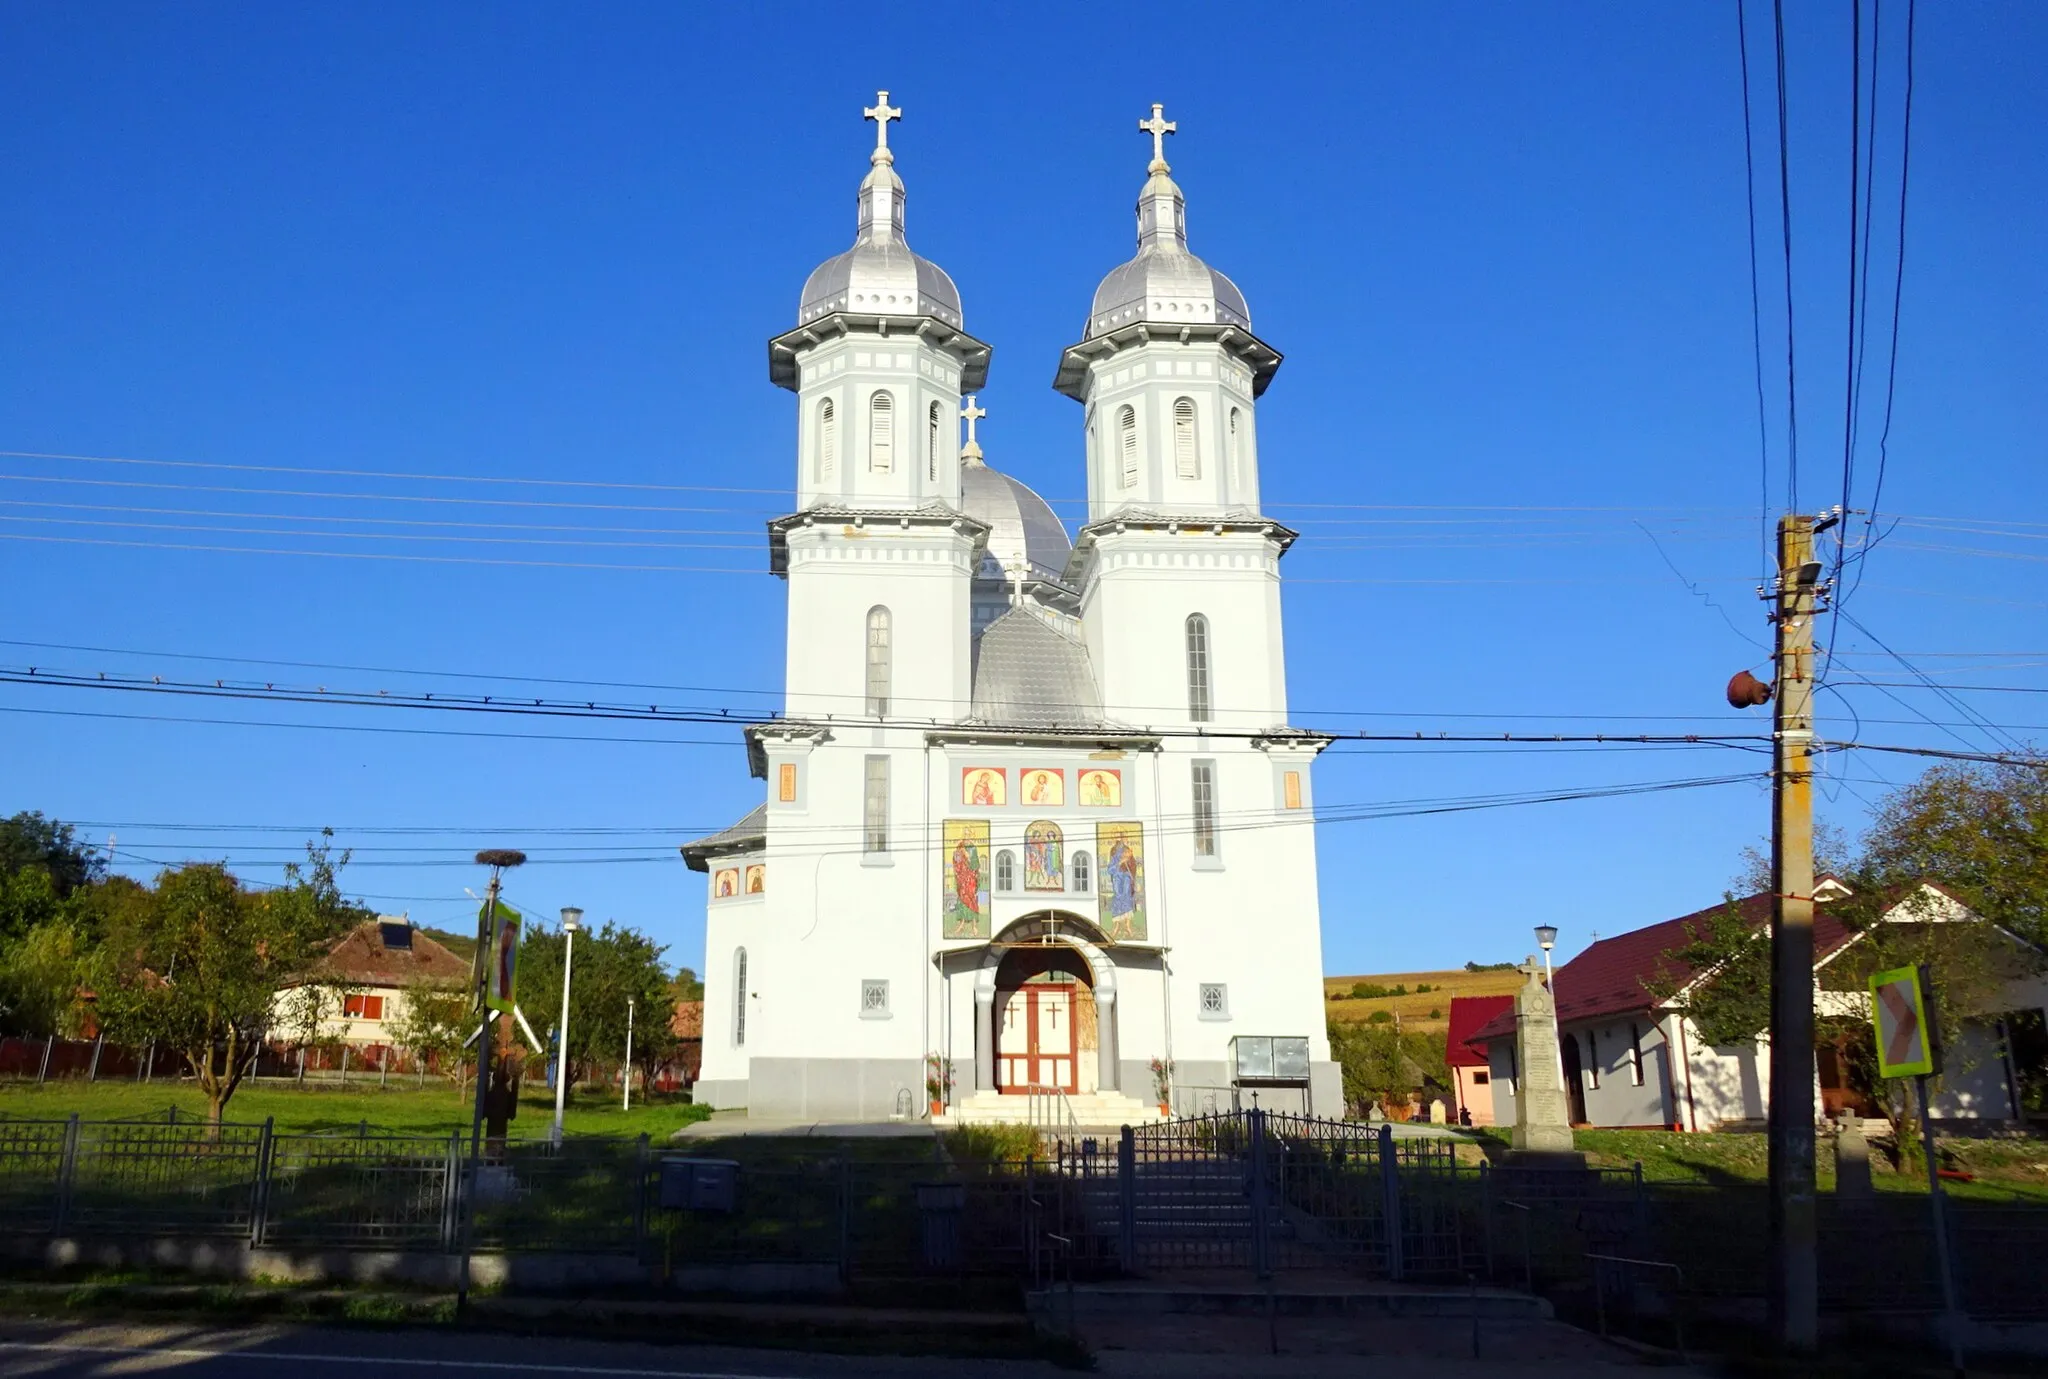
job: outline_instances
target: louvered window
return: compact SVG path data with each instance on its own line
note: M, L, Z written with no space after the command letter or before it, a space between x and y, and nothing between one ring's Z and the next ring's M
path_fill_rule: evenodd
M870 400L870 469L877 473L890 473L893 469L894 428L892 398L888 392L876 392Z
M942 416L940 404L934 401L928 408L927 429L928 479L936 484L939 477L941 457L941 432Z
M1211 720L1213 713L1211 686L1211 657L1208 622L1204 615L1194 613L1186 619L1185 630L1189 714L1192 721L1201 722Z
M747 951L742 947L735 951L735 1000L733 1024L733 1042L735 1047L744 1046L746 1033L748 962Z
M1126 488L1135 486L1138 480L1139 462L1136 412L1134 408L1127 405L1120 410L1118 423L1121 458L1121 485Z
M867 713L875 717L884 717L890 712L891 664L891 621L888 609L877 605L868 612L866 625L865 674Z
M1231 479L1235 483L1241 485L1246 481L1243 464L1241 425L1241 411L1232 407L1228 416L1227 444Z
M1200 471L1197 443L1195 406L1191 399L1183 397L1175 401L1173 414L1174 449L1176 472L1181 479L1199 479Z
M838 456L838 444L836 414L834 403L829 397L820 403L818 412L817 471L820 480L829 480L836 476Z

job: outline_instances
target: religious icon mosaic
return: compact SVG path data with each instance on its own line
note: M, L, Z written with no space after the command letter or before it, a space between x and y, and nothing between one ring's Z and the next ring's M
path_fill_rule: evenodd
M944 821L942 867L942 936L946 939L986 939L992 936L989 900L991 853L989 821L977 819L949 819Z
M968 767L962 769L962 804L970 806L1004 806L1007 802L1007 777L1003 768Z
M1147 939L1143 827L1138 821L1102 821L1096 825L1100 926L1110 941L1143 942Z
M1122 806L1122 789L1121 770L1112 768L1087 768L1078 772L1077 785L1078 803L1085 807L1101 807L1116 808Z
M1028 825L1025 832L1024 863L1024 888L1028 891L1065 891L1064 836L1059 826L1053 822L1040 820Z
M1047 768L1027 768L1020 772L1019 785L1020 803L1029 805L1059 807L1065 804L1065 773L1063 769Z
M745 892L750 895L761 894L765 892L765 864L756 863L748 865L745 869Z
M732 898L739 894L740 880L740 871L736 868L721 868L714 873L714 896L719 899Z

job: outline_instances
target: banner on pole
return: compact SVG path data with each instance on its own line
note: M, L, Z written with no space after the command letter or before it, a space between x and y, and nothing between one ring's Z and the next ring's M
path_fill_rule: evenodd
M1885 1078L1935 1075L1940 1071L1941 1051L1934 1013L1929 969L1925 965L1876 972L1868 979L1880 1075Z
M485 919L490 922L486 995L486 1006L505 1015L513 1013L516 993L516 971L523 919L518 911L500 900L496 903L494 921L490 903L485 904Z

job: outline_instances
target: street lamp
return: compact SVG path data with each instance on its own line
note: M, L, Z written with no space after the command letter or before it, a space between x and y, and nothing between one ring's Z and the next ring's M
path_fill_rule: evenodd
M1551 952L1556 942L1558 931L1555 926L1542 925L1536 927L1534 932L1544 956L1546 986L1552 985Z
M575 907L563 907L560 912L565 942L562 1006L557 1038L556 1081L556 1102L552 1133L552 1142L559 1147L563 1138L563 1122L568 1073L568 1045L571 972L574 934L578 931L583 911Z
M628 1019L626 1035L626 1059L623 1077L623 1110L630 1111L633 1025L635 1004L633 997L628 998Z

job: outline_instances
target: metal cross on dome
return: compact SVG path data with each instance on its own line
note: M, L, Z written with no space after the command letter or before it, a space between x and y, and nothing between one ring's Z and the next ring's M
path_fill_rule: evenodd
M1138 121L1138 129L1152 135L1154 145L1153 164L1164 165L1164 136L1177 133L1177 123L1163 118L1163 103L1153 103L1151 119Z
M967 432L966 440L968 444L977 444L976 429L976 422L988 415L988 411L977 406L975 396L970 395L965 398L960 415L966 422Z
M880 90L877 94L877 105L863 109L864 119L878 123L877 152L888 151L887 138L887 124L892 121L900 121L903 113L902 109L888 105L888 91Z

